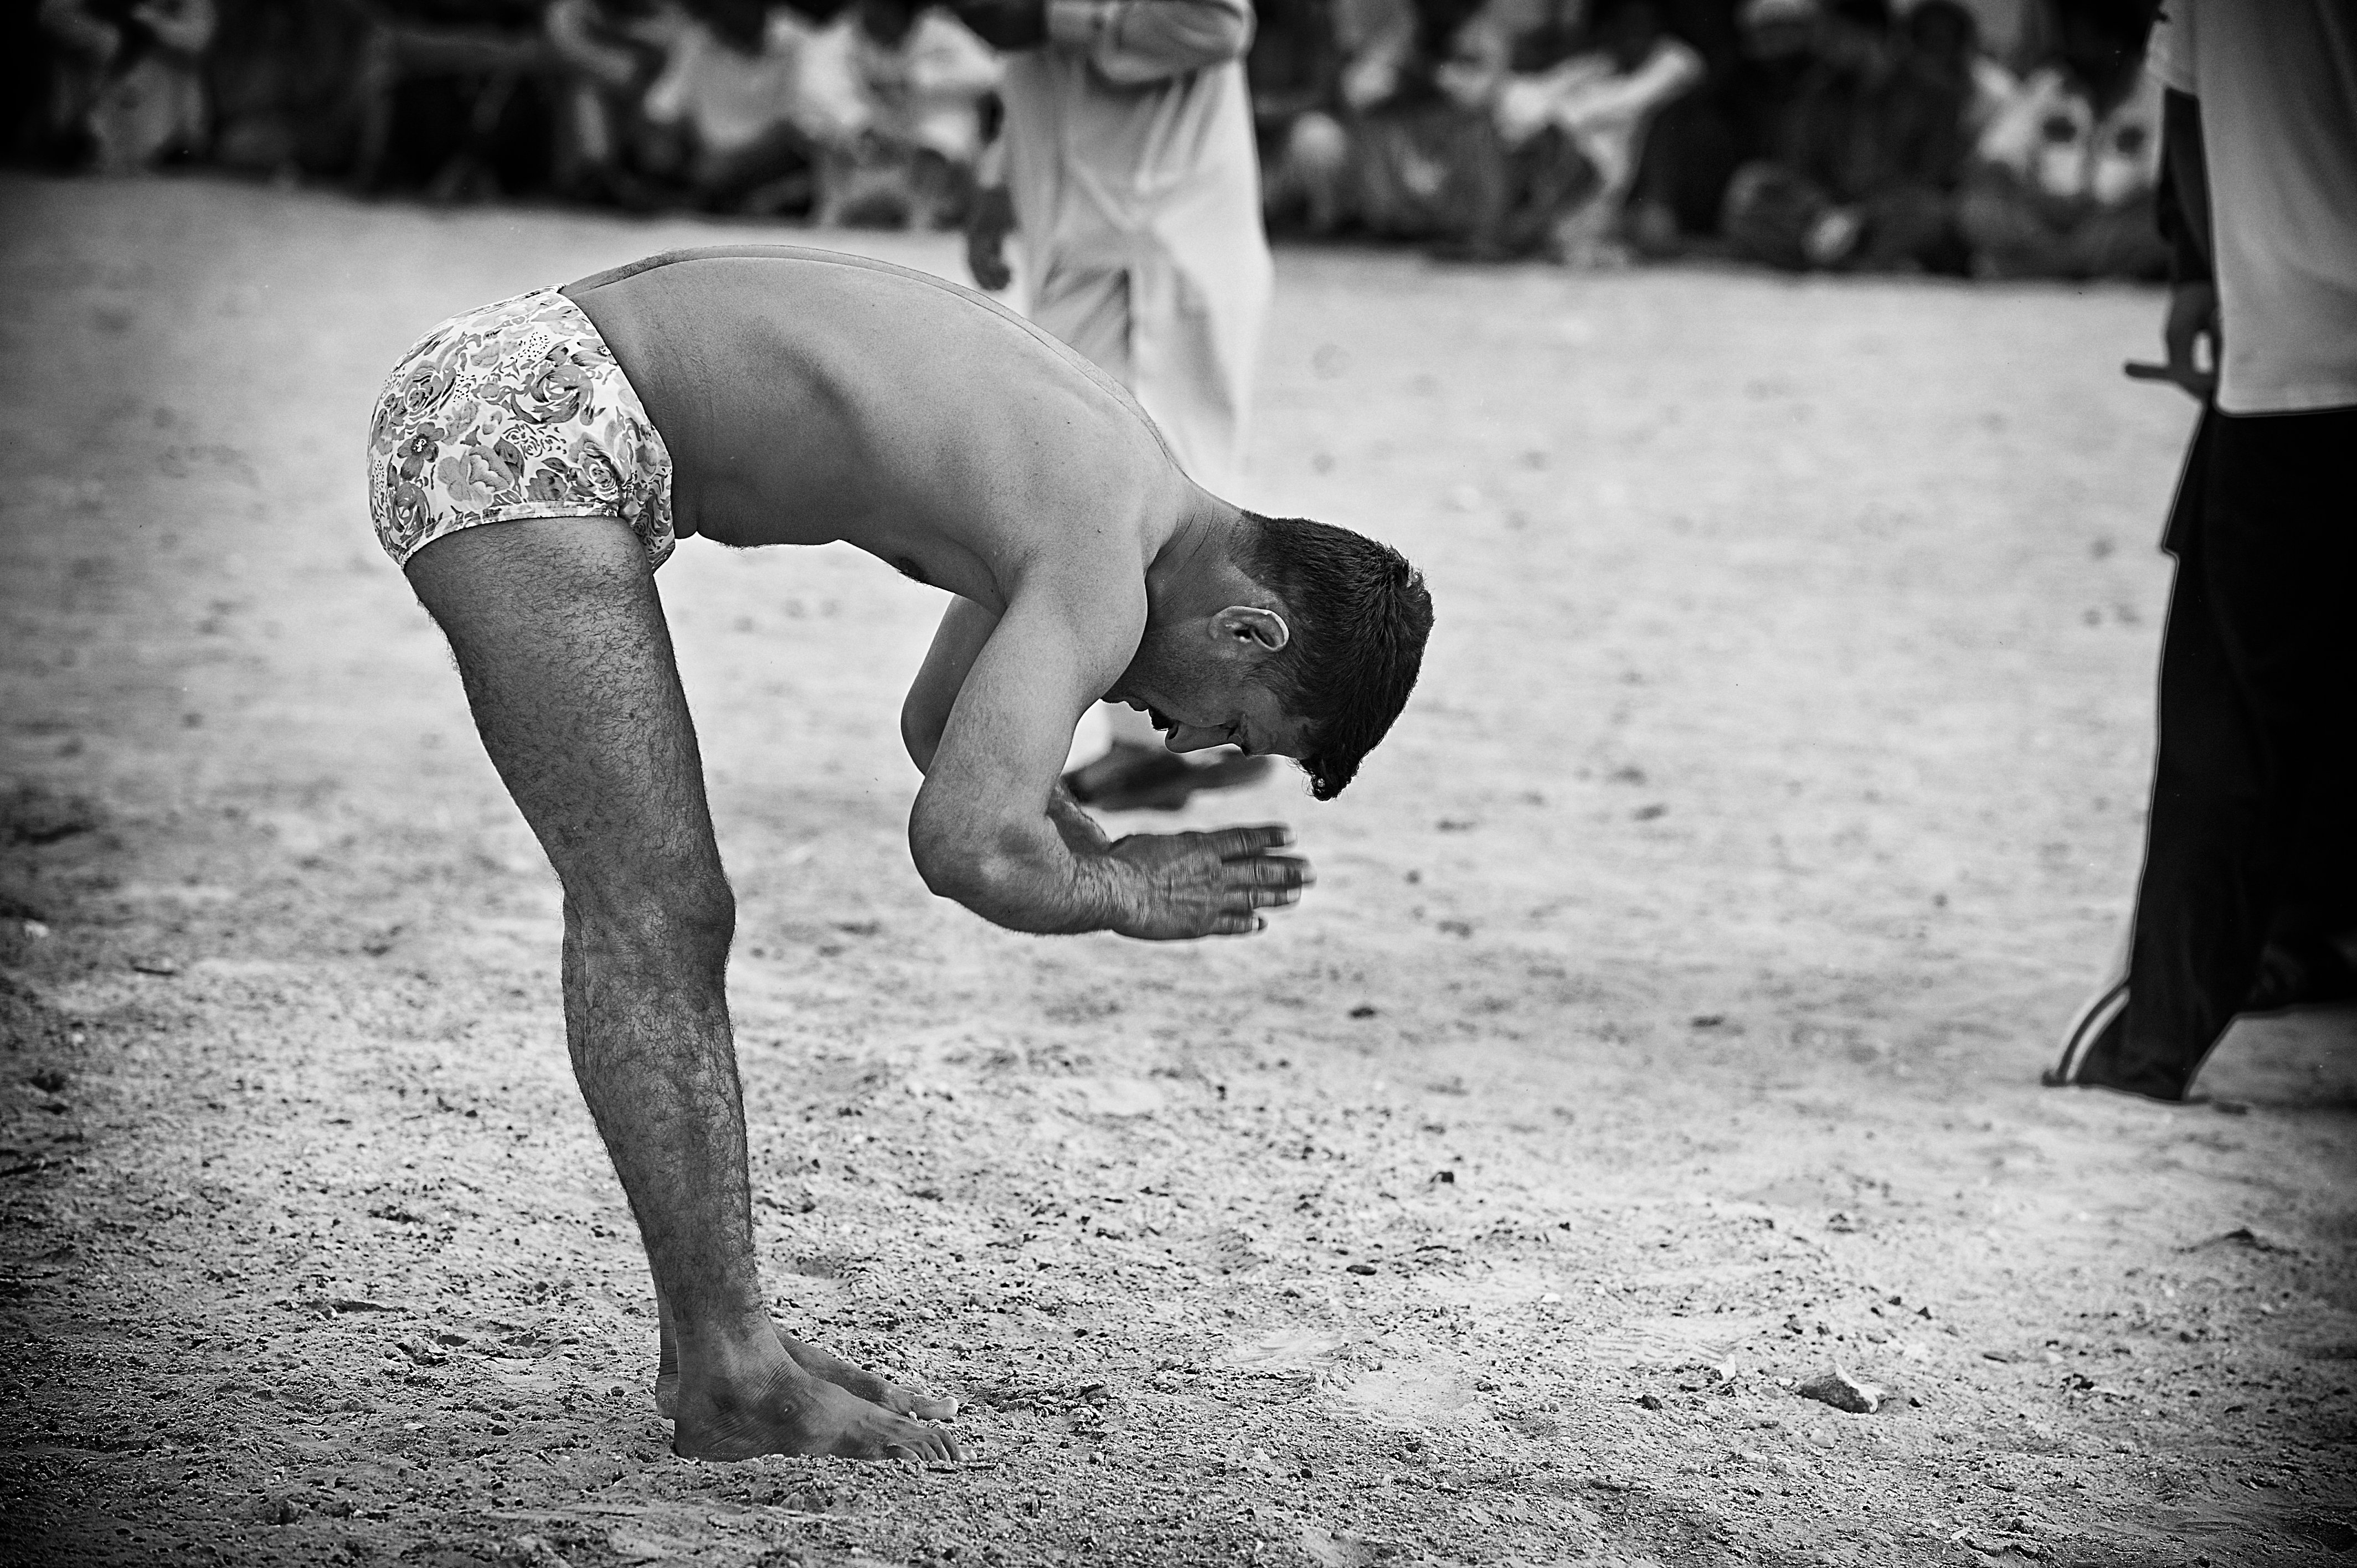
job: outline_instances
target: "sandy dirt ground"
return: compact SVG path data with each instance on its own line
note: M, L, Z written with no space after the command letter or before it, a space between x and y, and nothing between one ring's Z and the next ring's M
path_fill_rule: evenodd
M2115 942L2134 880L2166 562L2152 549L2190 409L2117 371L2155 342L2154 293L1435 268L1410 255L1284 253L1249 503L1354 522L1427 567L1442 618L1418 699L1344 800L1318 808L1289 774L1181 820L1290 819L1322 875L1315 895L1257 940L1178 948L1006 935L925 894L902 840L914 780L895 723L940 597L842 548L735 555L695 541L662 573L742 915L733 977L769 1286L804 1333L964 1401L963 1471L780 1459L716 1467L675 1460L650 1403L653 1309L630 1215L568 1075L557 1009L554 882L479 750L438 639L367 532L360 449L369 398L402 348L447 312L675 244L783 232L539 211L438 212L194 181L0 184L5 795L0 894L0 1556L10 1562L512 1564L2294 1563L2357 1549L2357 1058L2348 1014L2238 1028L2184 1110L2036 1086L2055 1033ZM1850 1413L1794 1391L1835 1368L1889 1391L1878 1413ZM944 239L842 241L947 272Z

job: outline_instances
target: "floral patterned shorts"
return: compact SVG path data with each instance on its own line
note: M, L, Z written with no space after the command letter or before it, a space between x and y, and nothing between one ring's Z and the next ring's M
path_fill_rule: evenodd
M436 328L404 356L377 400L370 433L370 507L378 539L398 564L443 535L483 524L528 518L615 516L633 527L653 567L673 550L670 454L633 388L593 325L573 302L554 289L544 289L459 315Z

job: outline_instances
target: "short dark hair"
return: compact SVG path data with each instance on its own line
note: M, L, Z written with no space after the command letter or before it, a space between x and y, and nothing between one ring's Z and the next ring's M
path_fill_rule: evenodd
M1403 709L1415 683L1433 618L1431 601L1421 575L1396 551L1350 531L1305 519L1275 519L1246 512L1252 526L1242 564L1252 579L1279 597L1294 635L1269 664L1268 682L1290 714L1306 722L1311 755L1300 759L1319 801L1339 796Z

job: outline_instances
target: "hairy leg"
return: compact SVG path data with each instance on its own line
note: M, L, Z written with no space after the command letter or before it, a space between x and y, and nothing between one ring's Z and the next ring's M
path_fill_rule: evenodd
M659 601L637 536L614 519L501 522L445 536L411 558L409 579L450 640L486 749L554 866L565 892L564 987L568 1046L580 1087L633 1208L662 1296L673 1312L681 1366L674 1449L688 1457L734 1458L772 1452L954 1458L954 1440L803 1372L780 1341L761 1298L753 1249L744 1120L723 980L735 913L712 833L698 752Z

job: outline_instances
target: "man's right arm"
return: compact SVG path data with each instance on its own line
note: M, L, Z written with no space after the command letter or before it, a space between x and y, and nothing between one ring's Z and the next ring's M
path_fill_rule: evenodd
M2170 302L2163 328L2169 379L2197 398L2207 401L2215 392L2222 341L2217 292L2212 273L2213 256L2205 151L2198 97L2170 87L2165 91L2163 109L2163 177L2158 208L2164 234L2170 245ZM2198 345L2206 338L2210 346L2210 366L2201 365Z
M961 603L949 613L903 713L903 736L926 775L909 821L911 855L930 888L1009 929L1049 934L1109 929L1148 940L1246 933L1260 928L1259 908L1291 904L1309 879L1305 863L1273 853L1290 843L1290 832L1277 825L1233 828L1212 832L1130 836L1110 844L1057 782L1074 722L1117 671L1118 650L1086 650L1074 629L1082 618L1034 605L1019 605L1003 618ZM1088 619L1102 620L1105 605L1099 596Z
M900 723L904 745L920 772L929 773L965 678L998 624L998 617L973 600L953 596L904 703ZM1072 854L1104 854L1111 843L1059 778L1048 802L1048 817Z

